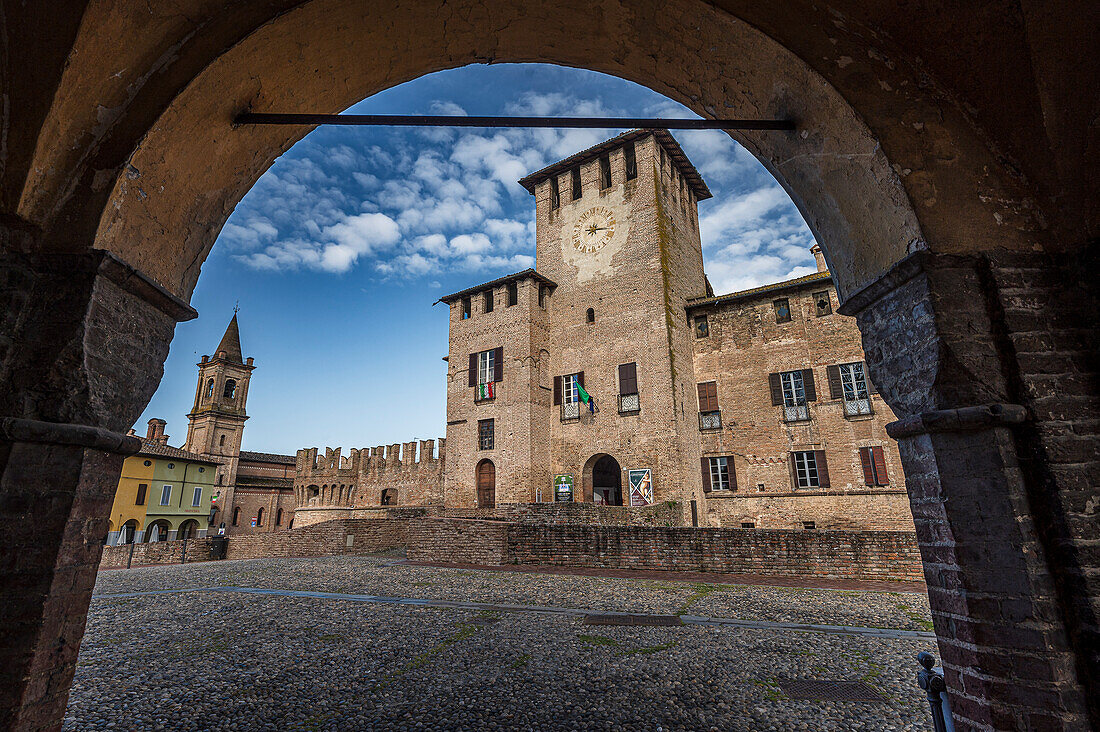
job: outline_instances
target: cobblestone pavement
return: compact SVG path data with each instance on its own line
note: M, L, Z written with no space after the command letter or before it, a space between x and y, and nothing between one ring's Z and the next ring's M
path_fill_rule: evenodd
M928 600L920 594L819 590L493 572L402 566L391 559L336 557L320 559L279 559L153 567L100 573L64 729L280 730L423 729L792 730L926 730L931 725L926 703L914 680L916 652L935 649L934 641L725 626L631 627L585 625L581 616L407 606L338 599L195 590L186 588L243 587L721 617L751 620L928 630ZM778 685L784 679L862 680L882 694L880 703L792 700ZM121 598L106 595L154 591L160 593Z

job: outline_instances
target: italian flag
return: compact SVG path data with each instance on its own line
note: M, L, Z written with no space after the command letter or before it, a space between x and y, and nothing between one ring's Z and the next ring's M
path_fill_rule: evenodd
M487 383L479 384L476 388L476 397L479 399L488 399L496 397L495 396L494 382L489 382Z
M595 414L596 408L594 400L579 382L579 379L576 385L581 402L587 405L591 413Z

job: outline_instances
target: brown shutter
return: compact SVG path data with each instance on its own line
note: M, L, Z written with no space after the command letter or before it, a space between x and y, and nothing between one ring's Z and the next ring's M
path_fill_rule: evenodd
M697 383L697 391L699 407L699 412L705 412L709 410L707 408L708 404L708 397L705 383Z
M883 448L878 446L870 448L871 456L874 463L875 476L877 485L884 486L889 484L888 477L885 464Z
M719 406L717 394L717 386L716 382L709 382L708 389L710 400L710 411L719 411Z
M718 410L718 406L716 382L704 382L697 385L700 412L710 412Z
M497 347L494 352L494 382L501 382L503 374L503 347Z
M553 404L558 405L562 404L562 376L554 376L553 399Z
M827 377L830 393L830 399L843 399L843 389L841 379L839 365L829 365L827 368Z
M707 457L701 457L701 465L703 489L704 492L711 492L711 482L709 460Z
M769 383L772 405L783 405L783 392L779 373L769 373Z
M737 486L734 457L733 455L726 456L727 462L728 474L730 490L736 490Z
M803 369L802 372L805 395L807 402L812 402L817 400L817 397L813 372L813 369Z
M469 386L477 386L477 354L472 352L469 356L469 367L468 376Z
M825 488L829 487L829 473L826 460L825 452L820 450L814 451L818 474L820 487Z
M794 490L798 488L797 472L794 451L789 453L788 465L792 490Z
M638 394L636 367L636 363L631 363L623 364L618 366L619 378L620 395Z
M871 448L859 448L859 452L865 483L868 487L876 485L873 461L871 452Z
M582 371L577 373L577 379L580 386L585 386L584 376L584 372Z

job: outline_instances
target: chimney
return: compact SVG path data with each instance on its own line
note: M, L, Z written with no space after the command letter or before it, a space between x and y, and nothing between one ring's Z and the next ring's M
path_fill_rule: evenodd
M815 244L811 249L816 261L817 269L819 273L828 271L828 267L821 249L819 245Z
M166 421L158 418L151 418L148 422L147 440L159 445L167 445L168 436L163 433L166 425Z

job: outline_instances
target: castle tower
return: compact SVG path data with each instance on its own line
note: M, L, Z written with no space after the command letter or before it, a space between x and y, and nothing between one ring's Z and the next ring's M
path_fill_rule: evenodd
M216 476L215 493L221 493L220 505L224 513L233 505L233 494L244 426L247 419L246 406L250 376L254 368L252 358L243 359L236 312L232 318L213 356L204 355L198 364L199 372L193 408L187 416L189 421L186 450L219 460L222 464Z

